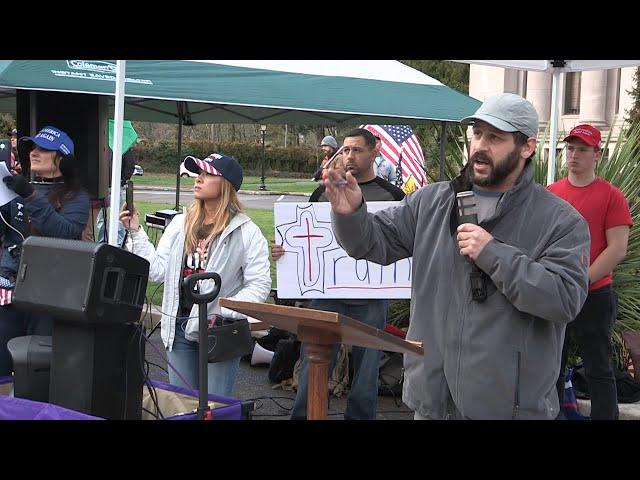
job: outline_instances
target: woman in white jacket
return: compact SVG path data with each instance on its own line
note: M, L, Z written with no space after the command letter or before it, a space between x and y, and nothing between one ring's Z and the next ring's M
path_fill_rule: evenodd
M263 302L270 292L271 282L267 242L259 229L242 210L236 193L243 180L242 168L234 158L214 153L202 160L191 156L185 158L185 167L198 175L194 187L194 200L184 215L177 215L166 228L156 250L139 224L138 213L134 205L132 215L127 209L121 212L120 219L132 236L132 252L150 261L150 281L164 281L161 324L161 336L167 352L169 362L179 373L169 367L169 380L171 384L198 389L198 306L186 301L181 286L184 278L192 273L203 272L217 272L221 278L221 289L218 297L208 305L208 316L210 320L216 315L235 318L245 318L242 314L220 307L218 299L224 297L246 301ZM228 361L208 364L208 392L229 397L232 393L240 357ZM213 290L213 280L199 281L199 291L205 293Z

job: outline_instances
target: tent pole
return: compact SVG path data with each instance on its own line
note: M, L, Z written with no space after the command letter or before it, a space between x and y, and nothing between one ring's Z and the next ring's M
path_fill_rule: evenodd
M548 160L547 186L555 181L556 161L556 155L557 133L558 128L557 124L558 118L558 100L560 85L559 77L561 73L560 68L554 67L553 73L551 105L550 124L549 151Z
M117 60L116 65L115 105L114 118L114 125L113 152L111 176L110 210L109 214L108 235L109 245L118 246L118 229L120 206L120 186L122 162L123 117L124 111L125 75L126 65L126 61L122 60Z
M183 102L177 102L178 118L178 125L177 152L178 158L176 174L176 196L175 211L179 212L180 181L180 167L182 160L181 150L182 144L182 134L183 112Z
M439 181L445 181L445 153L446 131L446 122L441 122L440 143L440 156ZM426 170L426 163L425 168Z

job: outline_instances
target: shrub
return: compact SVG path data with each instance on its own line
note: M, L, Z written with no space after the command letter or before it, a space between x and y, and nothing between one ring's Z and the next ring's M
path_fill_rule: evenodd
M177 144L173 141L161 141L157 142L137 144L133 149L137 164L141 164L147 171L158 173L174 173L178 162L188 155L193 155L199 158L203 158L214 151L235 157L247 172L260 172L262 167L263 149L261 144L251 144L231 142L221 143L216 143L205 141L196 141L184 142L182 146L181 158L178 157ZM292 147L286 148L268 146L265 150L265 169L271 174L275 172L290 172L307 176L315 171L317 166L319 151L308 147Z

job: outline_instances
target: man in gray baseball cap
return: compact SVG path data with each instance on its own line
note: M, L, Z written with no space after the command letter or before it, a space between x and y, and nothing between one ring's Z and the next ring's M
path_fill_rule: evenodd
M521 132L529 137L536 138L538 131L538 115L532 104L521 96L509 93L492 95L488 97L475 114L462 119L462 124L471 123L476 120L481 120L486 122L498 129L507 132Z
M462 125L472 124L472 136L469 161L465 171L472 184L483 190L503 192L515 184L525 166L529 164L535 152L538 127L538 115L532 104L521 96L509 93L504 93L488 97L475 114L462 119Z
M448 182L433 183L417 190L393 207L369 213L359 185L349 171L346 176L330 167L323 174L326 198L331 202L333 231L339 243L349 256L385 266L412 256L411 313L406 339L425 343L424 355L404 355L403 402L415 412L415 419L555 419L559 413L559 401L555 383L558 378L565 327L582 308L588 287L589 231L585 220L575 209L534 181L531 159L535 151L538 122L534 107L523 98L509 93L488 98L475 114L463 120L472 124L469 161L458 177Z

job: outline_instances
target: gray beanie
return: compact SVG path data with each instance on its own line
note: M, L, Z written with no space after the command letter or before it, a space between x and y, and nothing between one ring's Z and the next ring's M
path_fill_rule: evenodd
M338 146L336 139L332 136L325 136L322 140L320 146L322 146L327 145L337 150Z

